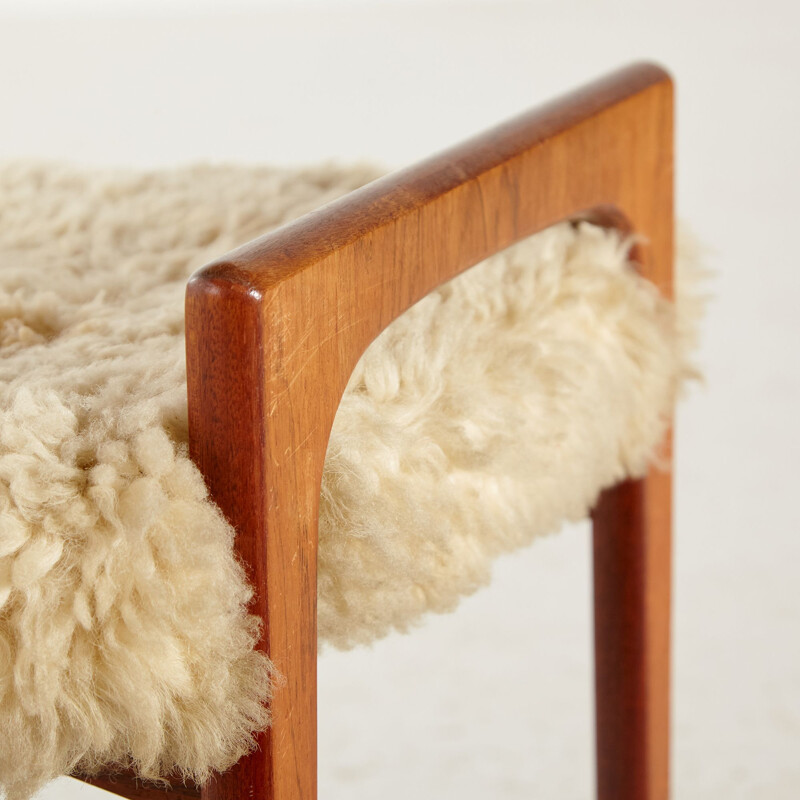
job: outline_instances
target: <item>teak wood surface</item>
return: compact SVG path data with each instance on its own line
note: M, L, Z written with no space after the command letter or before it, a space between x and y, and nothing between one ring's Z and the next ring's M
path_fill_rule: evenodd
M673 85L668 75L656 65L640 64L622 70L410 168L394 173L236 250L198 272L188 284L186 302L187 367L191 453L206 478L211 494L237 531L236 548L248 567L256 592L252 610L264 620L263 646L286 679L272 701L273 721L258 750L201 790L202 800L314 800L316 796L316 686L317 652L316 599L317 523L320 485L329 433L344 387L361 353L390 322L432 289L493 253L560 220L583 217L633 230L645 237L636 250L643 274L670 297L673 254ZM643 481L629 481L603 494L594 515L598 796L603 800L665 800L668 795L669 723L671 482L668 474L654 469ZM155 797L170 793L125 777L93 779L97 785L130 797ZM173 797L198 797L198 791L175 786Z

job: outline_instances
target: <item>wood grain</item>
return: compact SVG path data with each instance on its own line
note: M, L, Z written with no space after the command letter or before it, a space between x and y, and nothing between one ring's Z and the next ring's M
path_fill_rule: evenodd
M388 176L237 250L195 274L187 288L186 325L191 453L206 477L212 496L237 530L236 548L249 567L256 592L253 609L265 622L262 643L286 680L273 699L273 726L260 742L260 749L203 789L202 800L313 800L316 796L316 561L319 491L329 431L348 377L367 345L395 318L438 285L513 242L564 219L583 215L628 227L647 236L640 250L642 272L666 294L671 294L673 217L672 206L672 81L660 67L643 63L623 70L411 168ZM645 633L642 628L662 624L669 610L664 571L668 562L668 477L653 474L633 489L608 494L596 517L598 578L598 692L608 699L598 702L599 789L602 800L664 800L667 792L668 715L666 709L668 633ZM624 531L616 531L616 519L625 519ZM632 763L636 779L626 777Z

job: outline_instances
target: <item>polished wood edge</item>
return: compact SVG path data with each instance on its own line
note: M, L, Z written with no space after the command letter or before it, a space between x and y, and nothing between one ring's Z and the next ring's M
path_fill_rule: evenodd
M370 232L390 223L504 163L521 152L539 145L582 122L657 85L673 85L672 77L662 66L648 62L640 62L622 68L409 167L395 171L234 250L195 273L192 281L237 284L255 292L260 292Z

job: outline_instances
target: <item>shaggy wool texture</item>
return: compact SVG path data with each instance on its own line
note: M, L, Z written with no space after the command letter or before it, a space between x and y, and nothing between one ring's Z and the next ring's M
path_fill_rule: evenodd
M202 783L211 770L225 770L253 746L253 733L266 727L273 670L255 649L259 622L246 612L251 590L232 550L233 532L215 508L188 453L183 323L183 288L192 271L225 251L374 178L374 169L323 167L307 170L207 167L145 173L81 172L64 167L16 164L0 169L0 786L11 800L23 800L54 775L123 765L151 779L175 772ZM319 558L319 636L343 648L407 628L429 611L446 611L488 579L492 558L585 515L604 486L647 469L668 424L676 394L686 375L697 305L686 301L682 318L628 263L629 242L594 226L561 224L493 257L428 296L388 328L365 353L351 379L333 426L323 479Z

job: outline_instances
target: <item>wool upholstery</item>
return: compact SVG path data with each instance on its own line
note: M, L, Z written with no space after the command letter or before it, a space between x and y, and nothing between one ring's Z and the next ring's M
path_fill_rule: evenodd
M175 773L202 783L212 770L226 770L253 746L253 734L266 728L273 673L269 660L254 649L260 624L246 609L252 591L232 549L234 533L213 504L188 453L183 318L184 283L195 269L237 245L365 183L378 173L371 168L326 166L299 170L221 166L143 172L83 171L56 165L10 164L0 170L0 783L10 800L23 800L57 774L121 766L152 779ZM488 580L492 559L587 513L601 489L627 476L641 476L658 453L681 382L692 373L688 361L698 306L689 294L677 311L637 274L628 259L630 242L598 227L563 223L487 260L435 291L394 322L367 350L350 379L330 437L321 495L319 559L319 638L344 648L411 627L430 611L447 611Z

